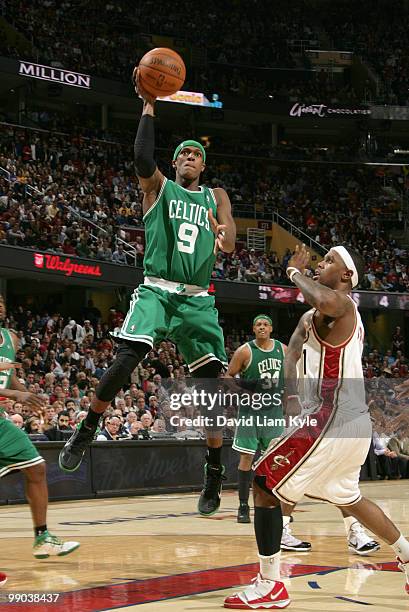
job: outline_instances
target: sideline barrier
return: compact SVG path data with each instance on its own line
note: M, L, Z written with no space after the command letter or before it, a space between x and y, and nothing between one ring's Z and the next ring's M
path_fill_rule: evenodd
M58 455L64 442L40 442L35 445L47 462L47 474L50 501L56 501L121 496L133 496L146 494L200 491L203 483L203 469L206 445L203 440L160 440L121 441L93 443L86 455L78 471L70 474L61 471L58 465ZM0 479L0 505L25 502L23 477L18 471ZM231 440L225 440L223 447L223 462L226 468L224 488L236 488L239 454L231 448ZM361 480L376 479L372 452L370 452L361 474Z

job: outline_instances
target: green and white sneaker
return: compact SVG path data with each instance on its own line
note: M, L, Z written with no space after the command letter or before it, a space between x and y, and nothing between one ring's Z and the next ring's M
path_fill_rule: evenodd
M75 550L80 546L80 543L74 541L64 542L56 536L53 535L46 531L42 534L35 537L35 541L33 547L33 553L34 557L41 559L51 556L64 556L69 554Z

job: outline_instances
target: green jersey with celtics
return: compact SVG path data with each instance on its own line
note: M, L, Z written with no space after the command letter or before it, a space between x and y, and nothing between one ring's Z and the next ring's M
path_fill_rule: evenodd
M10 421L6 419L4 411L1 407L1 389L6 389L10 388L13 369L9 369L0 371L0 408L1 412L0 417L0 477L4 476L10 472L16 470L28 468L44 461L44 460L39 454L26 433L17 427ZM15 349L12 335L7 328L0 328L0 363L13 363L15 360Z
M191 373L214 359L226 364L223 334L218 322L218 314L214 304L214 297L207 294L215 260L214 249L215 237L208 218L209 209L217 218L217 202L213 189L200 185L196 191L189 190L164 176L157 199L144 216L146 243L144 262L145 281L135 290L131 299L130 308L121 329L116 335L123 339L143 342L152 347L155 343L167 338L175 342L189 366Z
M284 420L282 406L282 398L284 390L284 345L276 339L271 339L272 347L268 350L260 348L255 340L247 343L250 353L250 359L246 367L241 373L241 378L245 381L238 414L238 422L232 447L242 453L254 454L258 450L265 451L272 439L279 437L284 432Z

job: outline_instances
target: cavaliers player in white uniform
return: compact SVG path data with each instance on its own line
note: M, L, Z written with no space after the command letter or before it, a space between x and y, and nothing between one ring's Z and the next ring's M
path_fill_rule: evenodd
M253 486L255 512L254 521L261 570L251 586L225 600L224 607L239 609L281 609L291 604L285 586L280 580L280 546L282 527L280 501L295 504L305 495L333 504L364 525L392 547L406 578L406 591L409 595L409 542L376 504L361 496L359 488L359 475L370 446L372 430L366 404L361 358L364 331L359 313L349 294L359 281L363 273L363 259L357 254L342 246L333 247L319 264L312 280L303 274L309 260L309 254L304 245L296 250L288 264L287 273L292 282L299 288L312 309L303 315L289 343L285 359L286 396L285 401L287 416L310 415L310 422L302 426L293 428L284 436L272 442L266 452L254 467L256 473Z

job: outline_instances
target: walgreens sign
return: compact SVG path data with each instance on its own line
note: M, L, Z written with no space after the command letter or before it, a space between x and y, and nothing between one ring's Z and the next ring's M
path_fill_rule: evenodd
M88 276L101 277L102 273L99 265L94 266L74 263L70 258L62 258L58 255L45 254L41 253L34 253L34 267L39 268L63 272L65 276L71 276L75 274L83 276Z

